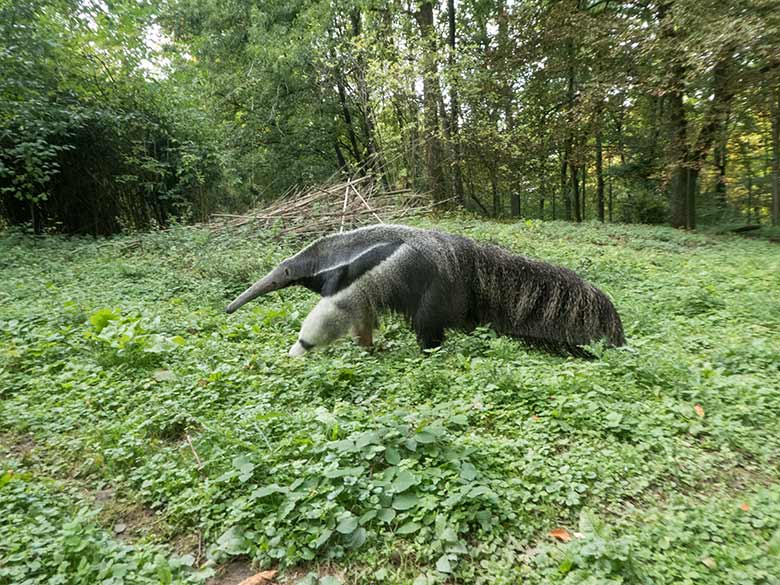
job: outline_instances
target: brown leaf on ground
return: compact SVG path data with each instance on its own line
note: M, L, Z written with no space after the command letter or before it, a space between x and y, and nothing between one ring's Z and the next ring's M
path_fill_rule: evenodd
M563 542L568 542L572 539L572 535L564 528L555 528L548 533L551 537L555 538Z
M705 557L701 559L701 561L704 565L711 569L713 569L717 567L717 562L711 557Z
M702 416L703 418L705 413L703 407L699 404L695 404L694 409L696 413L701 419Z
M274 579L278 572L277 570L268 570L256 574L240 582L239 585L266 585L272 583Z

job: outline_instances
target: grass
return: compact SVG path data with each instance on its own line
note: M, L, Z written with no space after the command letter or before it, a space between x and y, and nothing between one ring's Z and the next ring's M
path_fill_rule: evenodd
M546 355L482 328L472 335L452 334L442 349L421 356L411 332L396 318L385 319L371 354L346 340L298 361L285 357L303 318L317 300L308 291L290 289L255 302L230 317L222 312L227 301L297 247L293 241L278 243L250 230L216 236L201 228L187 228L101 240L56 238L32 239L14 232L0 238L0 482L0 583L229 583L223 567L253 562L252 570L280 569L279 581L311 583L667 583L780 584L780 246L765 241L640 226L524 222L499 224L455 217L438 220L437 227L493 241L521 253L568 266L609 293L623 317L629 344L592 362Z

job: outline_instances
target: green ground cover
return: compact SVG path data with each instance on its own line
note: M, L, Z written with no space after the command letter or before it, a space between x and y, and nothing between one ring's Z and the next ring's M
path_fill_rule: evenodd
M397 318L384 319L375 351L367 353L347 340L296 361L285 355L316 296L293 289L270 295L227 317L224 304L297 246L247 231L215 234L197 227L102 240L51 238L33 240L13 232L0 242L0 583L231 583L219 570L230 562L253 563L253 570L280 568L280 580L329 583L700 583L715 584L780 583L780 245L766 241L638 226L525 222L500 224L454 217L435 223L442 229L491 240L516 251L573 268L612 296L624 320L629 348L597 351L602 359L593 362L547 355L482 329L471 335L452 334L442 349L421 356L411 332Z

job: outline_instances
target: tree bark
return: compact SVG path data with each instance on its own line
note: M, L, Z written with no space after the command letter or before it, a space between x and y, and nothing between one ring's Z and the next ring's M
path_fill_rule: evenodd
M436 40L434 26L433 2L426 1L419 4L419 10L414 15L419 27L423 41L423 99L425 143L426 152L425 156L428 179L428 187L431 192L434 203L442 203L446 198L446 190L442 165L442 151L439 130L438 106L441 99L436 53Z
M748 152L748 147L746 142L741 140L738 142L740 151L740 159L743 165L744 171L747 176L747 196L746 223L750 224L751 220L753 197L753 174L752 163L750 155Z
M568 187L568 177L567 173L568 165L568 149L564 151L562 159L560 175L561 185L561 199L564 205L564 216L566 220L571 220L571 200ZM555 220L555 208L553 211L553 217Z
M670 156L674 166L672 172L670 188L670 222L673 227L684 227L688 226L686 181L687 171L685 164L687 156L687 121L684 110L682 89L676 87L668 97L668 111L671 135L670 140ZM676 67L676 83L681 83L682 67Z
M597 210L598 220L603 223L605 219L604 208L604 189L603 166L603 152L602 141L601 120L599 115L598 124L595 137L596 157L595 166L596 164L597 192Z
M491 163L489 166L490 179L491 183L492 197L493 217L500 217L502 204L500 194L498 188L498 182L497 169L495 164Z
M581 212L580 216L581 220L584 220L586 216L586 177L587 165L583 164L581 168L582 170L582 187L580 196L581 204Z
M351 152L358 165L362 165L362 159L361 150L358 145L351 114L346 99L346 93L343 81L339 72L336 75L336 82L339 99L342 111L342 115L346 128L351 147Z
M511 213L513 217L520 217L521 213L521 203L520 196L517 192L513 192L510 197Z
M727 149L726 144L719 144L714 151L714 163L718 171L715 180L714 190L715 194L715 202L719 208L724 209L727 207L726 173L727 161Z
M717 136L724 127L734 93L730 72L733 50L729 47L724 47L713 69L713 97L705 114L703 122L694 146L689 145L687 139L687 122L683 106L682 81L683 69L681 65L675 66L675 87L670 97L670 117L672 122L674 162L674 167L672 175L671 194L672 213L671 222L674 227L683 227L687 229L696 229L696 191L699 172L707 154Z
M570 184L571 189L570 196L570 208L574 215L569 217L578 223L582 221L579 196L579 185L578 168L574 164L570 162L569 165L571 179Z
M728 157L728 151L727 147L728 141L728 122L729 112L727 112L726 119L715 147L713 155L714 163L718 171L715 180L714 188L716 205L721 209L725 209L728 205L727 194L726 176Z
M338 140L334 140L334 147L336 155L338 166L340 170L346 169L347 165L346 161L341 150Z
M780 88L775 88L771 95L772 104L771 109L772 139L772 226L780 225Z
M461 147L459 131L459 123L460 111L458 89L458 76L455 71L456 41L456 10L454 0L448 0L448 37L449 51L448 60L450 79L450 127L453 157L452 165L453 189L454 195L460 204L464 204L464 191L461 164Z

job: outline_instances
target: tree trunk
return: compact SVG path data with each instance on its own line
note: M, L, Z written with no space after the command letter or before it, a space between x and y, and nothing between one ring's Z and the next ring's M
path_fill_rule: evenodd
M510 197L511 209L511 215L514 217L520 217L521 213L521 203L520 196L517 192L513 192Z
M687 121L685 116L682 91L676 88L668 97L668 111L671 135L670 140L670 156L674 165L672 172L670 187L670 222L673 227L686 227L688 223L687 206L687 193L686 189L688 168L684 166L687 153Z
M499 217L501 213L501 200L498 188L498 178L496 165L492 164L489 167L490 180L491 182L492 195L493 217Z
M442 203L446 198L446 189L442 164L442 151L439 133L439 125L438 106L441 99L436 53L436 35L434 25L433 2L426 1L419 4L419 10L414 15L419 27L423 41L423 97L425 144L425 156L428 179L428 187L432 195L433 203Z
M695 216L695 208L696 190L699 170L693 167L691 163L682 162L677 165L673 172L671 182L672 204L672 223L673 227L689 229L695 229L696 225Z
M369 165L380 178L385 190L389 190L388 180L385 174L385 168L375 124L370 92L366 79L367 66L362 52L358 52L357 63L355 70L355 76L360 108L362 112L361 124L366 148L369 160ZM350 15L353 39L362 36L362 16L359 9L354 9Z
M599 122L599 126L597 129L595 138L596 142L596 161L597 195L597 210L598 220L603 223L605 219L604 208L604 189L603 166L602 137L600 125L600 119Z
M727 154L727 148L725 144L719 144L714 151L714 163L718 171L715 180L715 184L714 188L716 205L720 208L725 209L727 205L726 178Z
M346 169L347 165L346 161L339 145L338 140L334 140L334 146L337 159L338 167L341 171L342 170Z
M675 87L670 96L670 119L672 123L673 140L674 168L672 176L672 226L696 229L696 195L699 172L707 154L716 138L725 128L731 102L735 94L731 72L733 49L729 46L724 46L713 69L713 97L704 116L695 144L691 146L687 142L687 123L683 107L682 90L683 68L679 65L675 67Z
M568 177L567 173L568 163L568 153L564 151L562 160L560 177L561 181L561 199L564 205L564 216L566 220L571 220L571 200L568 187ZM555 220L555 210L553 210L553 216Z
M747 223L750 224L752 220L751 216L753 200L753 171L751 158L748 152L748 147L746 142L739 140L740 157L745 173L747 176L747 206L746 213Z
M776 88L772 93L771 98L772 102L771 111L772 137L772 226L780 225L780 88Z
M728 153L727 148L728 137L727 128L724 128L721 136L713 153L714 163L718 171L715 180L714 190L715 196L715 202L718 207L722 209L726 208L728 203L727 198L727 193L726 176Z
M361 150L358 145L356 136L353 125L351 113L347 104L346 95L344 84L339 73L336 77L337 90L342 111L342 115L346 128L351 147L351 152L358 165L361 165L362 159Z
M448 62L451 81L450 88L450 126L453 156L452 167L453 187L454 195L460 204L464 204L464 191L461 164L461 148L459 132L459 122L460 112L457 77L454 66L456 51L456 12L454 0L448 0L448 39L449 49Z
M572 160L574 153L574 140L573 136L575 116L574 112L575 90L575 52L573 40L570 36L566 42L566 48L568 68L567 73L567 111L566 146L565 150L566 158L571 174L570 191L564 198L566 205L566 219L580 222L579 191L577 170ZM565 173L565 165L562 173Z
M581 212L580 216L581 220L584 220L586 216L586 173L587 165L584 164L581 168L582 168L582 188L580 197L581 203Z
M571 179L570 184L571 188L570 199L570 211L574 213L568 218L578 223L582 221L579 197L579 180L577 167L573 164L569 162L569 167L571 175Z

